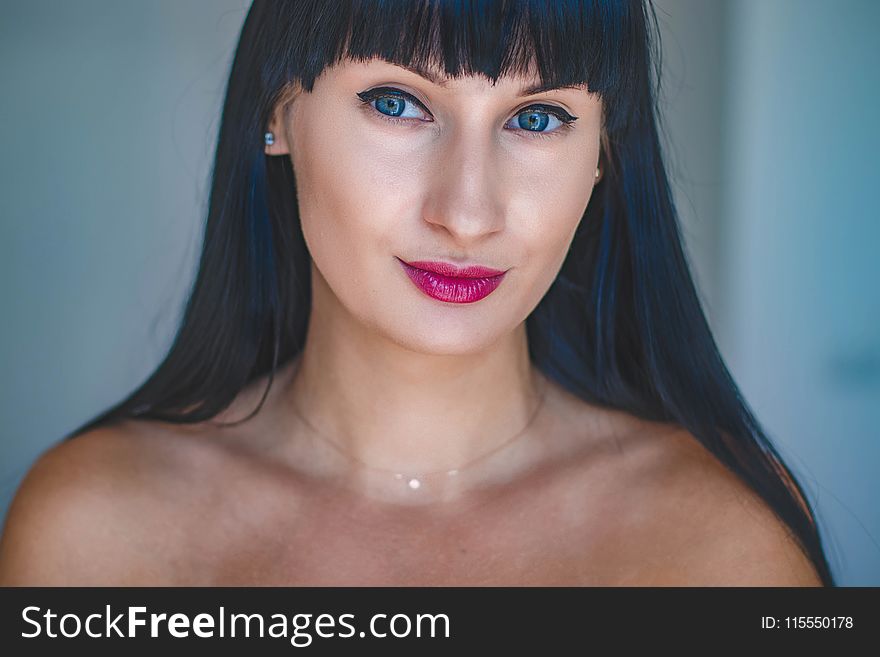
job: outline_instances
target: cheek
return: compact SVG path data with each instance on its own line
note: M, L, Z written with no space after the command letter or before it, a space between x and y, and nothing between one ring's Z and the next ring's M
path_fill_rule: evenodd
M510 216L518 219L510 224L511 228L520 231L519 240L527 251L527 260L536 268L546 269L551 280L563 261L589 201L592 191L592 180L583 173L589 169L590 154L581 154L565 158L537 158L528 163L521 163L515 181L516 192L511 198Z
M344 121L309 116L302 125L316 126L295 134L295 142L291 147L303 235L315 265L334 293L353 312L363 315L363 309L382 305L381 284L387 282L389 271L396 273L395 255L401 255L401 245L412 232L413 208L418 207L424 173L418 158L404 156L403 150L354 134Z
M388 226L398 219L399 214L394 206L394 194L388 191L393 177L389 171L396 166L398 176L403 170L399 163L360 147L344 126L325 118L321 124L306 120L304 124L317 126L297 134L292 154L303 233L313 258L321 269L334 267L334 263L343 263L368 255L378 247L376 240L389 231Z

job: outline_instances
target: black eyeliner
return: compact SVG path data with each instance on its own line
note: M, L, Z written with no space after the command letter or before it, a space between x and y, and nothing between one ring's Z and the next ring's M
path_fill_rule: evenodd
M566 111L558 106L546 105L538 103L540 104L532 104L515 113L518 114L517 115L530 110L536 110L552 114L565 123L571 123L579 118L570 114Z
M411 100L423 110L430 115L428 109L413 95L396 88L390 87L378 87L362 92L355 93L363 102L367 103L380 97L391 96L401 97L406 99Z
M396 96L411 100L427 113L430 114L427 108L413 95L393 87L378 87L362 92L355 93L363 102L367 103L378 98L386 96ZM565 123L572 123L580 117L572 115L563 109L557 106L536 103L528 106L515 113L518 114L531 110L536 110L552 114Z

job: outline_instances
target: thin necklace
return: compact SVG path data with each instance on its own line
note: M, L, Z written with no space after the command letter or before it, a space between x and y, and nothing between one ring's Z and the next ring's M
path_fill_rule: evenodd
M544 404L546 396L547 382L542 382L540 399L524 427L511 437L486 452L475 457L455 468L421 473L417 475L406 475L399 470L383 468L371 465L351 454L333 439L325 435L300 413L295 403L290 404L294 413L312 432L345 458L358 464L365 469L387 475L394 480L399 481L412 490L416 490L422 487L426 480L434 476L442 474L446 477L452 477L457 475L463 470L470 467L496 453L513 442L525 433L528 428L533 424Z

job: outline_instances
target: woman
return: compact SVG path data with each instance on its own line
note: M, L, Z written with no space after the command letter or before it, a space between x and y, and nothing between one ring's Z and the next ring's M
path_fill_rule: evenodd
M17 491L0 547L0 582L7 584L552 585L834 585L812 512L797 483L742 400L713 342L684 257L657 134L653 10L636 1L528 3L418 1L258 2L247 16L231 71L222 119L200 269L178 333L166 359L137 391L42 455Z

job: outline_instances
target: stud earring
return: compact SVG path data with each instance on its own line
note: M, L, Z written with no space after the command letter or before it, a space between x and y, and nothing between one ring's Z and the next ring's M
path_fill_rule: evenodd
M265 133L264 138L265 144L269 146L273 145L275 140L274 135L271 131Z

